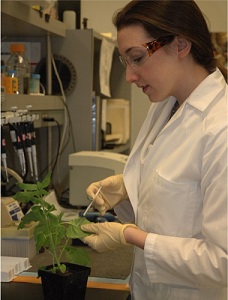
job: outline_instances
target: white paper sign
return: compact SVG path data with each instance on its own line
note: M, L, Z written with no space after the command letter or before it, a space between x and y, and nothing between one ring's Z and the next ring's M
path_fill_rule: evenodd
M110 88L110 75L112 64L114 48L114 43L113 43L105 38L103 38L102 41L101 45L100 58L99 74L100 76L100 90L102 94L106 96L111 97Z

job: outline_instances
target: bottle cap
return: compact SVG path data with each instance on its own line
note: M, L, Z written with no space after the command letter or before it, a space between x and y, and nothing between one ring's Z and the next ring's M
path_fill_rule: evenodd
M24 52L24 45L22 44L11 44L10 48L11 52Z
M8 70L8 74L11 75L17 72L14 70Z

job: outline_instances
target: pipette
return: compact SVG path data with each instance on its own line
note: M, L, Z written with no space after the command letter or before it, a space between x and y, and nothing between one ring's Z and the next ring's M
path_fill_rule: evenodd
M6 143L4 134L3 130L3 126L1 126L1 155L2 161L6 176L6 181L9 182L7 167L6 152Z
M36 143L36 135L34 127L33 122L30 122L29 125L30 125L29 128L31 135L32 139L31 137L31 142L32 154L34 170L35 180L38 181L38 171L37 160Z
M20 165L22 170L22 174L24 177L25 171L25 161L23 149L22 144L20 137L15 130L15 128L17 128L16 124L11 124L9 123L10 134L11 140L13 144L16 153L17 153L20 163Z
M84 218L91 207L95 200L100 191L101 191L102 187L101 185L98 190L94 196L93 200L91 202L88 206L84 213L83 214Z
M17 151L21 167L22 171L22 175L23 177L26 173L26 170L25 155L23 147L22 135L20 129L20 123L16 123L14 126L17 128L16 133L17 144L16 145L17 147Z
M31 145L32 147L31 138L32 140L31 133L29 130L29 124L30 123L26 122L22 125L24 126L25 136L25 141L26 149L28 154L30 169L31 177L33 177L33 171L32 154L32 150Z

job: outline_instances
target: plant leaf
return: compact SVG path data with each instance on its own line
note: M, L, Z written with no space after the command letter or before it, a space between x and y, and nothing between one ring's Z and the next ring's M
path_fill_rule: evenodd
M19 183L18 185L21 190L30 191L37 191L37 186L36 184L26 183Z
M66 256L69 262L72 263L81 265L86 266L90 266L90 258L88 254L85 249L73 247L74 246L67 246L65 250Z
M53 273L58 273L60 270L61 273L65 273L66 271L66 265L64 264L59 264L61 265L53 266L53 268L49 270Z
M61 264L58 268L59 271L60 269L61 273L65 273L66 271L66 265L65 264Z
M91 234L92 233L88 233L84 232L81 228L81 225L91 223L85 217L82 217L75 219L68 222L68 227L66 233L67 237L70 238L83 238Z
M34 237L36 244L36 251L39 252L42 247L47 247L48 247L49 242L48 244L48 241L46 244L47 239L47 236L43 233L46 232L46 226L45 228L44 224L40 224L36 226L34 230ZM46 245L47 243L47 246Z
M49 186L51 179L51 172L52 171L48 172L46 176L42 182L41 184L42 188L45 188Z
M24 204L25 204L31 201L33 202L37 201L38 191L32 191L28 192L30 191L23 192L19 191L21 192L17 192L13 198L18 201Z
M48 195L49 192L46 190L42 188L40 189L39 190L39 195L42 197L46 195Z
M41 218L40 213L39 211L32 209L31 208L30 212L25 215L22 219L18 226L18 229L21 229L25 227L27 225L25 224L30 224L31 222L35 222L40 221Z
M47 209L49 212L49 213L55 211L56 209L54 205L55 204L51 204L46 201L45 200L41 198L40 200L39 198L39 201L40 205Z
M14 199L25 204L31 201L35 204L39 203L39 201L44 197L42 196L48 195L48 191L44 188L46 188L49 186L51 179L51 172L49 172L44 179L43 182L36 181L38 182L36 184L24 183L20 183L18 184L19 186L22 191L16 193L16 194L14 197Z

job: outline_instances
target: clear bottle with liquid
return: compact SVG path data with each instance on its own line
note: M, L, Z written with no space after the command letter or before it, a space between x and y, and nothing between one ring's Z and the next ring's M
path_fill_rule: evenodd
M30 66L27 60L24 56L24 45L22 44L11 44L10 51L11 49L11 55L6 64L6 71L13 70L15 71L15 76L17 77L18 81L18 89L17 94L29 94L29 90L30 70Z

